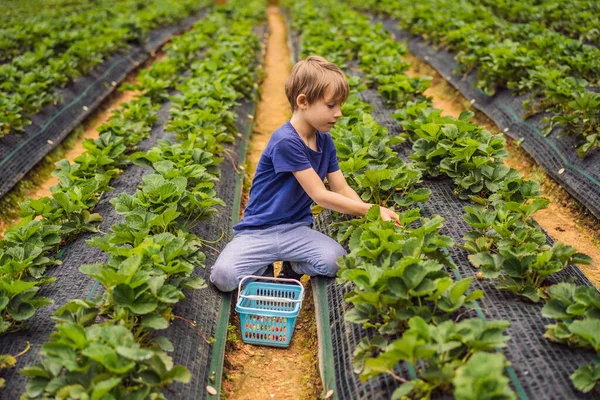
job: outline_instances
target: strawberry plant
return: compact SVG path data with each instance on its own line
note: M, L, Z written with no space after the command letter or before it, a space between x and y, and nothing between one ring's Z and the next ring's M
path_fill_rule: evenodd
M481 268L484 277L493 278L500 277L497 287L522 295L535 302L540 301L540 289L548 276L562 270L572 264L589 264L593 261L587 256L577 252L575 248L559 243L549 246L545 235L531 217L534 212L547 206L548 201L544 198L539 197L529 202L526 197L521 203L499 201L495 203L492 210L482 207L465 207L466 213L463 218L474 230L464 236L465 243L462 247L471 253L469 260L476 267ZM524 192L528 192L531 188L524 188ZM533 195L538 190L534 189Z
M555 324L547 325L547 330L544 336L555 342L568 344L575 347L590 348L600 355L600 338L597 333L600 328L600 295L595 287L581 286L564 282L548 287L545 293L548 299L542 310L542 316L559 321ZM584 392L589 392L595 389L600 391L600 369L598 365L591 364L582 366L575 371L570 377L575 387Z
M413 317L408 321L409 329L404 332L401 337L384 346L380 338L375 338L372 342L366 337L355 353L356 357L362 361L362 365L354 365L360 367L361 378L363 381L383 373L389 374L402 384L393 392L392 398L429 398L434 391L450 391L454 388L454 394L457 399L495 398L512 399L517 398L508 385L508 380L501 372L508 363L502 353L488 353L493 350L505 347L509 337L502 334L510 324L506 321L483 321L479 319L467 319L460 322L446 321L438 325L427 324L421 317ZM417 378L409 381L397 377L393 371L395 366L400 361L408 362L417 372ZM485 389L479 386L483 384Z
M135 340L130 330L123 326L110 322L99 324L81 324L69 322L57 323L57 330L51 334L51 341L42 346L39 354L45 357L42 363L33 364L22 369L21 374L30 378L23 399L45 398L121 398L140 399L145 398L166 399L162 393L162 389L174 381L186 383L192 378L188 370L181 366L174 366L172 359L166 352L173 350L173 346L166 338L162 338L151 346L142 348ZM68 308L75 309L76 304L66 304Z

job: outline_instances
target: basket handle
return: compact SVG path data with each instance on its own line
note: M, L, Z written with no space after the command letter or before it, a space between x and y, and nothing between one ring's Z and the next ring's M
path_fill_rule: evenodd
M287 303L302 303L304 296L304 287L300 281L298 280L286 278L279 278L259 276L249 275L241 279L238 286L238 296L242 298L247 298L253 300L258 300L278 302ZM301 288L300 296L298 300L289 299L277 297L262 296L252 295L246 295L242 294L242 286L245 281L250 278L259 280L274 281L284 281L293 283L297 283Z

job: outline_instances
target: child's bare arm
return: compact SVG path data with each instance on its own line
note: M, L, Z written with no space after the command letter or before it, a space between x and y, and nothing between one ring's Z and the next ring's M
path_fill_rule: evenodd
M359 195L348 185L346 180L343 174L339 169L337 171L327 174L327 179L329 183L330 187L333 192L338 193L348 198L358 201L362 201Z
M310 168L305 170L292 172L300 184L312 200L320 206L329 209L343 213L360 216L365 215L373 204L363 202L357 195L357 199L349 198L343 195L327 189L314 169ZM399 216L394 212L382 206L381 213L383 220L399 220Z

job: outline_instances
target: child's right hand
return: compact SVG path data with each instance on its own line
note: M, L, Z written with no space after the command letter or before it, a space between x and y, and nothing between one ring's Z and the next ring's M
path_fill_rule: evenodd
M400 224L399 219L399 215L393 211L389 209L384 207L380 207L380 213L381 217L384 221L388 221L392 220L396 221L397 226L398 225Z

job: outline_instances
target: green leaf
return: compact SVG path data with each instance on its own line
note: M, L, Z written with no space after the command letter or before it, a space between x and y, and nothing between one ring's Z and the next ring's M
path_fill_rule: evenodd
M191 374L189 370L183 366L176 366L168 372L168 377L175 381L183 383L188 383L191 379Z
M459 300L465 293L468 289L473 279L474 278L465 278L453 284L453 285L450 290L450 298L454 304L455 303L459 301Z
M121 346L117 346L116 350L118 354L127 358L131 360L137 361L141 361L150 359L154 354L152 350L143 349L139 348L132 348Z
M542 311L542 315L547 318L562 320L569 319L573 316L566 312L566 308L562 302L557 299L551 299L543 306Z
M118 284L113 291L113 299L116 305L127 308L136 314L141 315L153 312L156 308L158 303L155 297L148 293L143 294L137 297L136 296L133 289L129 286L125 284Z
M169 327L169 321L159 315L154 314L150 314L145 316L144 317L141 325L144 327L157 330L166 329Z
M98 382L94 382L94 387L91 398L93 400L102 400L106 398L110 391L121 383L122 378L116 377L112 377Z
M596 351L600 351L600 320L596 319L586 319L584 320L577 320L570 324L569 329L572 333L577 335L586 340Z
M167 352L171 352L175 349L173 345L169 339L163 336L158 336L160 337L155 337L153 340L154 343L160 347L163 351Z
M377 205L372 205L374 206L370 207L367 213L367 220L371 222L377 221L380 217L380 207Z
M29 380L26 385L26 394L31 398L35 398L40 396L44 391L49 382L49 379L40 377L36 377Z
M585 254L580 253L576 253L571 257L570 262L572 264L576 264L591 265L594 263L592 258L589 256Z
M573 384L577 389L585 393L592 391L596 386L600 384L600 365L593 366L593 364L582 366L575 371L570 377Z

